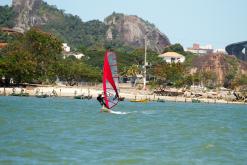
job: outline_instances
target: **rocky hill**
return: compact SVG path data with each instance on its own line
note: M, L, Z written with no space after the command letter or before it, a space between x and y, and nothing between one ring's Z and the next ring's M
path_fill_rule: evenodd
M24 31L29 29L34 26L39 25L45 24L47 22L47 18L39 13L39 9L40 9L43 2L41 1L43 0L13 0L12 3L13 10L17 13L15 20L15 28L18 29L19 29L24 32Z
M112 14L105 19L105 24L109 26L108 27L106 34L108 40L119 40L126 44L130 44L139 47L143 47L144 43L144 36L146 35L147 42L147 46L153 50L156 50L157 52L161 52L165 46L166 46L170 44L169 40L166 35L165 35L158 30L154 25L147 22L136 16L127 15L115 13Z
M193 62L193 67L191 70L192 74L194 72L210 72L215 74L216 78L218 84L224 84L225 80L228 78L234 79L234 77L236 77L240 75L247 75L247 63L238 59L234 56L232 56L221 54L209 54L211 55L200 56L194 59Z
M41 0L13 0L12 5L13 9L17 15L16 14L15 21L15 28L24 31L28 30L32 27L37 26L41 28L46 31L54 33L64 41L75 47L82 46L88 46L111 43L111 44L119 46L128 46L137 48L140 47L144 47L144 40L145 34L147 37L147 44L149 48L160 53L164 47L170 44L169 40L166 35L160 32L155 26L144 20L136 16L130 16L122 14L114 13L106 18L104 22L94 20L87 22L83 22L78 16L74 16L70 14L66 14L63 10L60 10L53 6L48 5L47 3Z

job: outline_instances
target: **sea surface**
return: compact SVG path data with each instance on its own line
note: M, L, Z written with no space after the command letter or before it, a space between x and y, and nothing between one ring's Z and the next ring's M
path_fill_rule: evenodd
M78 100L66 98L46 98L24 97L0 97L0 164L15 164L19 165L30 164L43 164L47 165L51 164L106 165L127 165L131 164L138 165L230 165L246 165L247 161L247 105L213 104L199 104L171 102L159 103L155 102L145 103L132 103L127 101L121 102L118 106L113 109L116 111L127 112L127 114L118 114L100 113L100 106L96 100Z

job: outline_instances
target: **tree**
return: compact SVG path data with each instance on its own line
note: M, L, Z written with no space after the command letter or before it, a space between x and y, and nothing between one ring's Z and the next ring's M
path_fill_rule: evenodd
M57 64L57 60L63 57L61 55L62 47L62 43L57 38L52 35L48 33L43 32L38 29L36 29L32 28L32 29L25 33L24 36L23 46L25 50L26 50L33 55L37 63L36 72L37 78L43 82L48 81L46 82L52 81L50 82L55 81L56 77L55 68Z
M184 84L184 79L186 71L185 66L179 63L171 63L171 64L163 62L159 64L154 67L154 74L161 83L171 84L177 87L183 86Z
M84 62L80 60L68 57L68 58L61 60L58 65L57 70L58 76L60 79L61 80L65 81L71 86L83 81L100 81L101 79L101 71L95 68L91 67Z
M14 19L16 14L14 12L11 7L5 6L0 6L0 27L7 27L11 28L14 27L15 23Z
M16 40L11 41L8 45L2 52L2 57L1 68L0 70L4 70L5 77L14 78L14 81L21 83L26 82L30 82L34 80L39 80L42 82L46 81L51 82L55 81L56 77L56 68L58 59L62 58L61 54L61 42L51 35L52 34L45 33L37 29L31 29L30 31L26 32L23 36L19 36Z
M184 50L181 44L177 43L173 45L171 45L169 46L164 49L164 53L169 52L176 52L180 54L184 54Z

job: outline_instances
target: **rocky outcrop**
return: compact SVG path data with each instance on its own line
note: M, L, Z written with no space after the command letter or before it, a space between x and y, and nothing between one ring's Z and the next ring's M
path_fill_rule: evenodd
M98 27L93 26L91 28L86 28L87 22L82 22L75 16L73 17L72 15L66 14L61 10L56 9L54 6L50 6L46 3L41 0L12 0L12 6L14 10L17 14L16 20L16 24L15 28L24 31L30 29L30 27L37 26L42 27L42 25L53 24L57 26L52 26L55 33L59 30L58 34L67 40L72 41L76 38L69 38L60 30L65 28L69 29L73 28L76 29L80 29L83 34L79 32L75 32L79 38L81 38L84 40L92 38L96 38L99 36L107 36L102 39L98 39L103 43L105 41L112 41L117 45L126 46L130 46L134 48L144 47L144 41L145 35L148 49L151 49L159 53L161 53L166 46L170 44L169 40L166 35L162 33L152 24L136 16L131 16L122 14L114 13L105 19L104 23L99 21L105 28L101 28L104 30L100 30L100 34L92 34L93 30L92 29L93 27L96 32ZM66 15L69 19L69 21L65 22ZM79 20L80 23L73 21L74 20ZM72 22L71 26L68 22ZM85 35L89 35L93 35L85 37ZM80 40L79 43L83 43ZM70 26L72 27L65 27Z
M247 74L247 63L243 61L239 60L234 56L232 56L221 54L209 54L211 55L200 56L194 59L193 62L193 68L191 69L191 73L200 72L200 71L204 72L208 72L215 73L218 85L219 84L223 84L227 75L234 73L235 75L242 74Z
M16 20L16 24L15 28L21 30L21 31L25 31L29 29L34 26L43 24L47 21L46 18L41 15L40 16L39 10L43 2L42 0L13 0L12 2L12 6L14 10L17 14Z
M165 35L158 30L154 25L147 22L136 16L125 15L123 14L113 13L112 15L108 16L105 20L106 25L110 26L109 27L106 33L106 35L108 40L118 40L128 45L131 45L137 47L144 47L144 39L146 35L147 47L158 52L162 51L164 47L170 45L170 42L166 35Z

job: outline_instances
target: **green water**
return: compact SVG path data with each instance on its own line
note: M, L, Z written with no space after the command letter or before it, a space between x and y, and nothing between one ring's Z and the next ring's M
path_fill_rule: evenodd
M87 164L112 164L116 165L135 164L142 165L146 164L159 165L181 165L245 165L247 161L247 105L207 104L176 103L172 102L160 103L153 102L145 104L125 102L121 102L114 110L119 111L130 112L125 115L120 115L104 113L99 113L100 105L94 100L78 100L58 98L49 98L41 99L29 97L25 98L17 97L0 97L0 164Z

